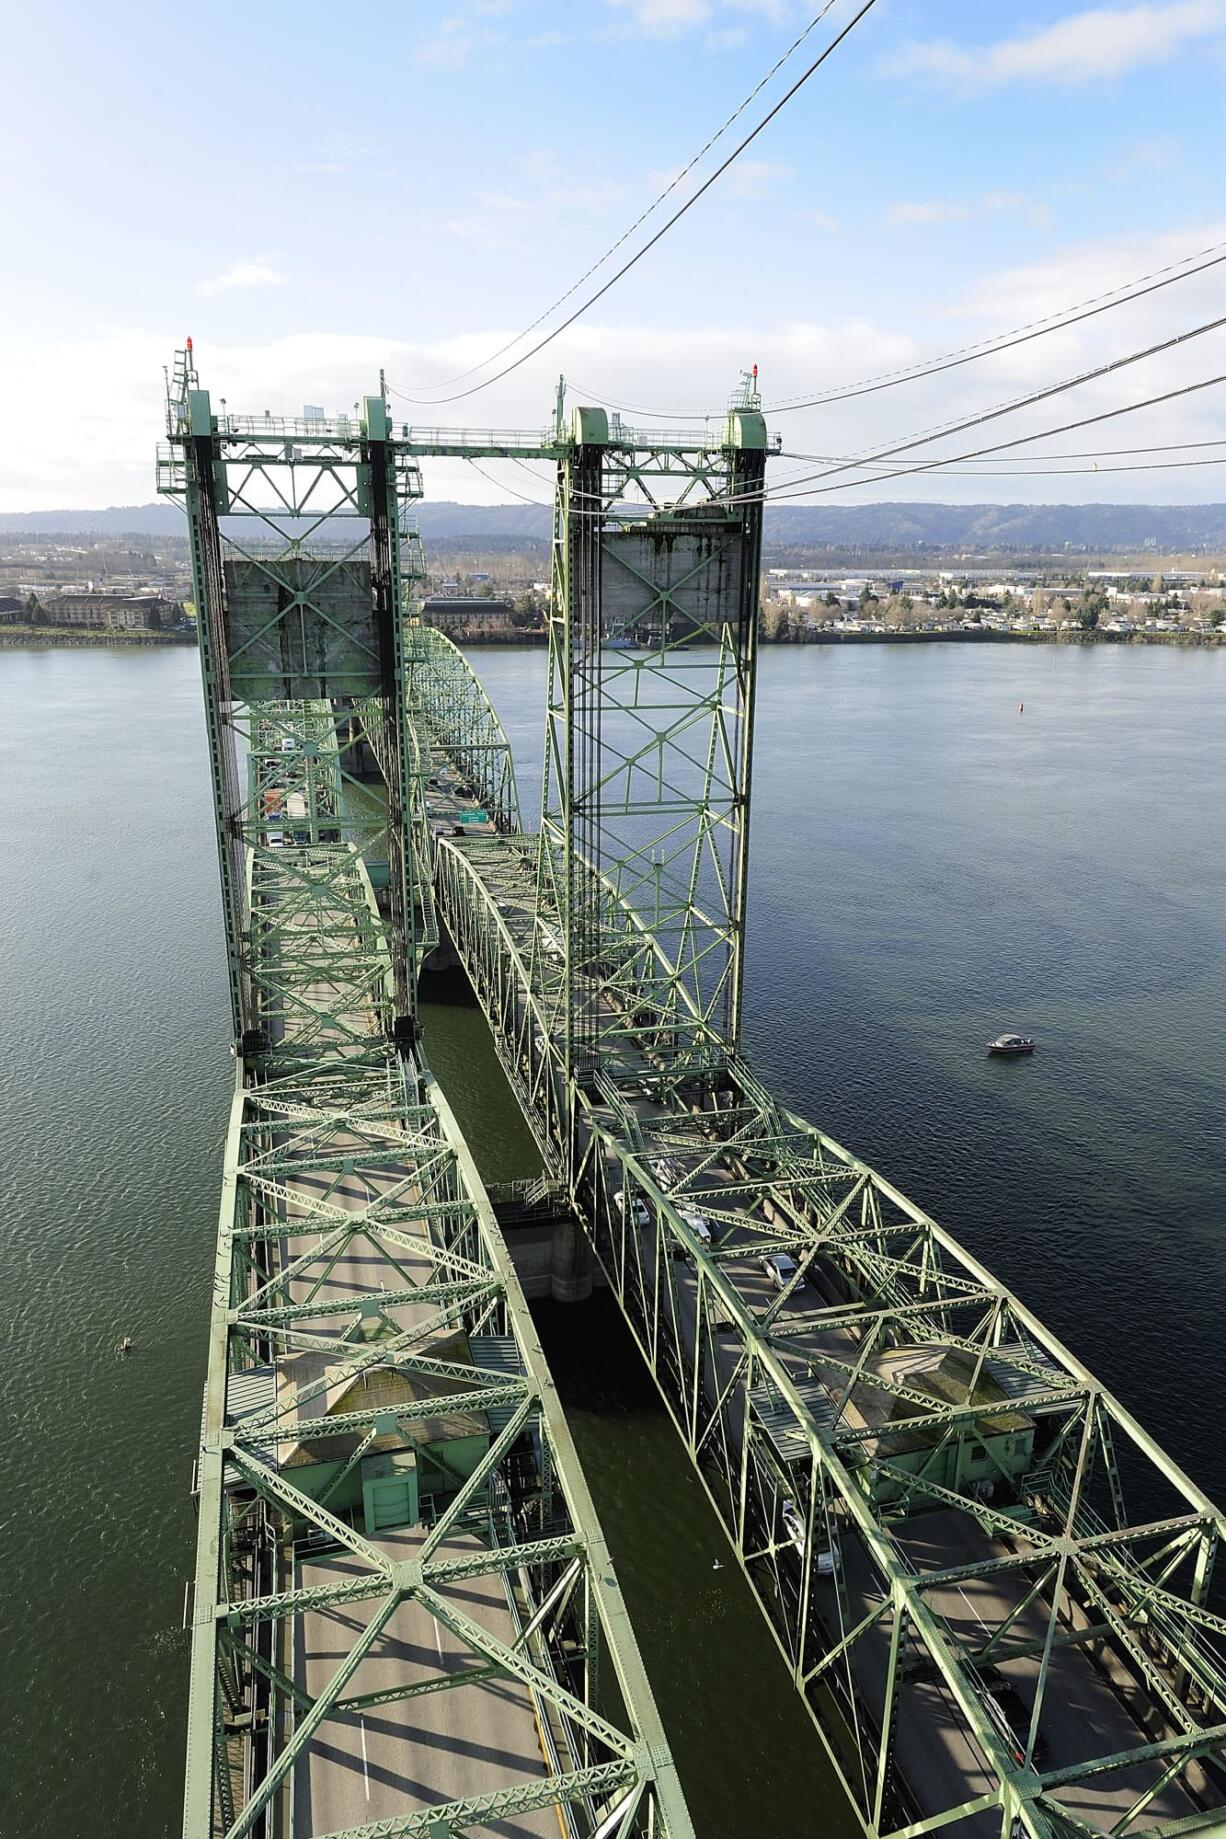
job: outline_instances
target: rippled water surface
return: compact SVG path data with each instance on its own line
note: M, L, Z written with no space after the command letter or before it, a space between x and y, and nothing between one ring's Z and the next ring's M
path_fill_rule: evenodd
M1226 1136L1226 654L1004 646L766 650L756 732L747 1048L780 1096L884 1169L1025 1296L1218 1498L1226 1498L1226 1451L1219 1424ZM183 1582L194 1566L194 1523L187 1496L203 1373L205 1311L230 1079L221 930L196 656L181 651L0 653L0 1189L6 1358L0 1366L4 1545L1 1830L104 1838L176 1832L184 1691ZM550 1308L540 1318L703 1838L845 1830L765 1632L607 1301L588 1312ZM526 1171L534 1153L490 1061L488 1035L453 983L428 990L426 1042L491 1179ZM538 788L542 653L488 650L475 655L519 752L526 813ZM983 1042L1010 1026L1040 1037L1033 1061L989 1062Z

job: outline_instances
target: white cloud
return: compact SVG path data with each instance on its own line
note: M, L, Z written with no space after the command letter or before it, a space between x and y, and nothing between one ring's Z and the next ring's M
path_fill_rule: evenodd
M674 37L693 28L713 26L706 39L708 47L716 50L733 48L744 41L744 26L713 24L720 18L729 15L758 15L777 22L788 10L781 0L606 0L625 29L660 38Z
M1050 212L1045 205L1018 191L996 190L963 200L943 199L920 201L900 201L892 205L887 212L887 224L892 227L928 227L957 222L965 222L991 215L1020 215L1033 226L1045 226L1050 220Z
M1172 56L1184 46L1226 33L1226 0L1149 0L1142 4L1093 8L1072 14L1050 26L979 46L964 46L946 38L908 45L884 65L888 74L940 78L964 88L983 88L1013 82L1040 82L1068 86L1112 79Z
M207 298L229 291L283 285L286 277L266 260L254 259L234 262L230 267L214 277L198 282L196 292Z
M233 411L293 415L308 401L338 412L372 389L385 366L397 423L539 427L549 422L557 372L576 380L572 402L589 393L621 403L636 422L650 423L659 409L709 416L714 427L737 373L758 361L771 424L792 452L846 454L894 444L914 432L966 416L1215 316L1221 271L1210 271L1147 299L945 373L853 401L774 416L769 406L899 370L1059 312L1226 240L1226 222L1185 225L1177 232L1071 244L1024 268L969 272L963 297L941 311L910 290L883 294L877 319L840 318L837 291L815 289L800 318L779 320L766 299L751 319L729 324L718 313L686 325L647 313L642 322L580 322L538 358L468 402L446 403L448 380L483 363L521 329L524 316L513 299L478 329L429 344L408 344L371 332L337 336L305 332L256 344L196 342L201 381ZM0 510L146 503L153 497L153 452L162 432L161 371L179 340L165 327L0 346L0 398L13 425L27 430L18 461L0 461ZM855 503L875 499L1193 501L1223 496L1226 468L1040 478L929 473L832 494ZM1140 400L1226 369L1226 336L1218 332L985 428L983 444ZM1041 451L1226 439L1226 388L1206 391L1039 446ZM424 468L427 495L479 503L551 494L510 463L488 462L486 479L458 461L429 461ZM88 410L75 419L71 450L39 410L53 379L77 367L97 381ZM965 437L924 452L958 453L979 443Z
M770 195L779 183L793 176L793 167L783 162L766 160L742 159L732 167L725 181L728 195L739 198L760 199Z
M608 0L626 22L653 36L671 36L689 28L707 23L713 12L708 0Z

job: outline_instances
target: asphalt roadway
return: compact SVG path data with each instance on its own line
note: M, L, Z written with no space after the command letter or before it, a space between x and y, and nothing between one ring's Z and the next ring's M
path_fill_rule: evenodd
M354 1828L544 1777L547 1772L530 1691L514 1680L498 1679L441 1689L424 1696L333 1715L321 1725L292 1774L292 1839ZM346 1697L405 1687L482 1664L482 1658L412 1599L403 1601L345 1688ZM381 1604L377 1597L296 1617L292 1676L308 1693L319 1694ZM439 1594L509 1646L516 1634L499 1573L441 1588ZM558 1814L552 1806L481 1828L504 1839L558 1839ZM310 1587L368 1573L356 1558L333 1554L299 1564L294 1587ZM425 1535L420 1527L382 1533L373 1541L397 1560L411 1557ZM459 1553L478 1545L472 1537L445 1540L440 1551Z

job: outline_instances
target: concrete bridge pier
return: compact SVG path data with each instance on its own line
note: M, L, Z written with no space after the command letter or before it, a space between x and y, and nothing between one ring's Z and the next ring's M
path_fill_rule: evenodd
M544 1178L490 1186L489 1193L522 1287L530 1299L544 1298L563 1303L583 1302L591 1296L594 1285L604 1281L584 1230L569 1207L560 1185Z

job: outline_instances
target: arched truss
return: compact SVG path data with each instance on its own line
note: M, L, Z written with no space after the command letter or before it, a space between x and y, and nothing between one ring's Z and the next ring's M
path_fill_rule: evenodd
M410 659L408 697L424 737L445 749L501 834L520 831L520 812L511 748L500 721L480 681L465 656L447 636L431 626L414 626L408 648Z

